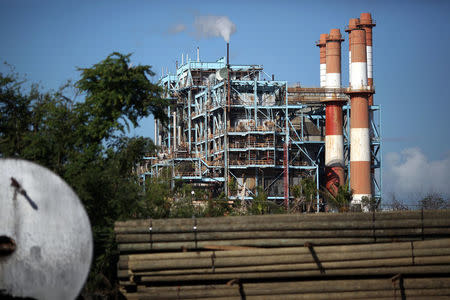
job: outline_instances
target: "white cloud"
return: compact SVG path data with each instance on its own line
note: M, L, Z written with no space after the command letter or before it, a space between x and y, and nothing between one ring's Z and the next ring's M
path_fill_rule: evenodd
M443 160L429 160L419 148L408 148L398 153L393 152L387 153L384 157L384 167L383 182L385 194L394 192L398 196L405 196L410 198L413 195L419 196L432 192L438 193L448 197L450 194L450 156L449 152ZM410 200L416 201L419 199L411 199Z

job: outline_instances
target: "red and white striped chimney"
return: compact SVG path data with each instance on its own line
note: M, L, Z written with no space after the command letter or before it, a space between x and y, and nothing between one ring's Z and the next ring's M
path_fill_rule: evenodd
M354 29L359 25L359 19L355 18L354 19L350 19L349 24L346 30L345 31L349 33L349 70L349 80L350 82L351 72L351 37L350 32Z
M326 67L326 42L328 35L329 34L322 34L320 35L320 39L316 44L317 47L318 45L320 52L320 87L325 87L326 83L326 72L327 74Z
M353 193L352 204L361 204L361 198L366 197L371 198L371 191L370 158L369 120L368 99L372 93L372 89L368 86L367 73L367 64L366 35L364 30L360 28L350 30L352 59L351 66L350 87L348 93L350 94L351 104L350 135L350 182ZM368 209L363 206L363 210Z
M365 30L366 36L366 43L367 67L368 85L373 88L373 47L372 28L376 26L375 22L372 19L370 13L361 13L360 18L360 22L359 26ZM369 98L369 105L373 105L373 94L371 94Z
M339 185L344 185L344 158L343 135L343 128L342 99L337 98L335 91L327 91L326 104L326 112L325 125L326 129L325 142L325 165L326 187L329 192L336 196ZM339 29L331 29L326 41L326 89L337 89L341 88L341 43L343 40Z
M373 21L370 13L361 13L359 27L365 30L366 36L366 44L367 62L367 66L368 84L374 92L373 79L373 47L372 28L376 26L374 21ZM374 104L373 97L373 93L369 95L368 103L370 107ZM370 125L373 118L373 113L369 109L369 123ZM374 176L375 170L371 167L371 175ZM375 164L374 163L374 158L372 155L371 160L371 165ZM369 124L370 135L373 136L373 133ZM371 149L373 152L373 145Z

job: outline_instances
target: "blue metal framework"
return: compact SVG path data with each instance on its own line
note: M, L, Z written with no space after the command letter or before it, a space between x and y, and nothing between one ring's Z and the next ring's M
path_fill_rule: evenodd
M187 62L178 68L175 75L166 75L160 79L160 83L170 104L166 111L170 121L166 128L156 120L155 124L155 141L160 150L156 157L145 157L140 173L144 181L147 176L158 177L162 169L170 170L173 186L176 179L184 181L223 189L230 200L250 200L257 194L257 186L263 187L270 200L280 203L284 200L293 200L289 187L298 184L303 177L310 176L314 178L319 190L323 169L324 138L325 132L325 106L322 101L329 91L322 88L289 87L286 81L270 80L261 65L230 65L228 72L230 79L223 78L219 71L226 68L225 58L222 58L215 62ZM372 106L370 111L377 114L378 118L376 122L372 119L372 148L374 160L373 169L381 169L380 106ZM344 134L346 153L350 153L348 140L350 106L344 106ZM381 193L381 172L374 172L374 193L378 198ZM320 198L317 192L315 208L319 212ZM346 97L341 89L334 92ZM235 187L231 188L230 183L235 183Z

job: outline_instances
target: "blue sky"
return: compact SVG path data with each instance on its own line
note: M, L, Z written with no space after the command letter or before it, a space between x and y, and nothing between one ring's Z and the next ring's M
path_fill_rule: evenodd
M434 191L450 195L450 95L446 89L449 85L450 13L450 1L219 1L12 1L0 0L0 60L12 64L20 74L25 74L31 82L40 82L44 89L56 89L68 79L76 80L80 77L76 67L88 67L98 62L114 51L133 53L132 60L133 64L149 64L159 76L162 68L174 72L176 60L181 61L182 52L194 58L198 45L202 61L213 61L226 54L225 41L221 38L201 38L195 35L193 25L195 17L209 15L228 16L238 29L230 38L231 63L262 64L268 74L275 74L276 79L286 80L290 83L300 82L303 86L319 86L319 51L315 44L321 33L328 33L331 28L340 28L342 33L349 19L359 17L361 12L370 12L378 25L374 29L374 83L376 88L375 103L382 105L382 119L385 192L390 192L419 194ZM348 36L344 33L342 69L344 85L348 83ZM149 119L142 122L142 126L130 133L153 137L153 124ZM171 35L170 29L179 24L186 25L186 31Z

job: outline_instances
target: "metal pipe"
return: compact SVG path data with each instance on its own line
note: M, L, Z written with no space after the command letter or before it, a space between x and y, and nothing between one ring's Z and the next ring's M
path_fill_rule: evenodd
M225 124L224 137L224 172L225 188L225 192L227 199L229 196L229 190L228 185L229 181L228 160L228 130L230 122L229 118L231 95L230 83L231 85L230 78L231 76L229 60L229 43L227 43L227 102L226 109L224 109L224 120Z
M285 131L284 156L284 196L285 206L286 210L289 210L289 159L290 159L289 155L290 135L289 129L289 125L288 94L288 87L286 83L285 104Z
M177 149L177 126L176 128L177 120L177 115L175 110L173 113L173 150L176 151Z
M154 141L155 145L159 146L157 145L159 145L158 142L158 120L156 119L154 119Z
M227 43L227 67L229 67L229 43Z
M168 138L167 141L168 152L171 153L171 137L170 122L170 118L171 114L170 110L170 106L168 106L168 121L169 121L167 133Z

